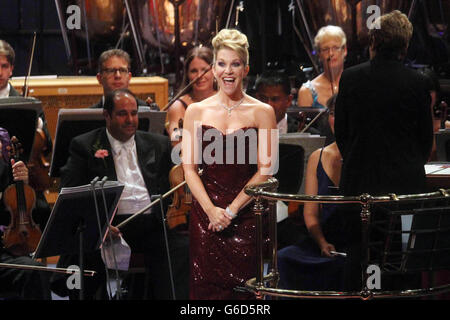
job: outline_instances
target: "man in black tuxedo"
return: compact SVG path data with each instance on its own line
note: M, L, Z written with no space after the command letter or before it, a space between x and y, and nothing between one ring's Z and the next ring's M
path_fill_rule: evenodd
M111 49L103 52L100 56L98 62L98 72L96 76L99 83L102 86L104 94L101 100L97 103L89 107L91 108L103 108L105 96L110 92L117 89L128 88L132 75L130 70L131 66L131 59L129 55L126 51L119 49ZM138 106L150 106L152 109L159 110L156 104L148 99L149 103L137 98Z
M340 186L341 194L347 196L359 195L366 193L376 196L390 193L403 194L421 193L425 190L425 177L424 166L431 152L433 135L429 93L423 76L403 65L402 61L406 55L413 28L407 16L396 10L376 19L369 33L370 61L344 70L341 76L335 111L335 135L337 144L343 159ZM361 289L360 240L361 229L359 215L361 208L345 207L345 221L348 232L343 232L348 238L347 272L349 289ZM383 289L397 289L418 286L417 278L398 276L392 277L388 276L382 279ZM372 220L384 220L385 212L372 207ZM370 235L372 241L383 241L386 236L373 230ZM401 249L390 247L394 250Z
M405 15L396 10L379 18L369 32L371 61L344 70L340 82L339 93L337 99L335 119L335 134L337 143L343 158L342 174L340 184L342 195L358 195L364 193L375 195L391 193L405 194L424 191L425 183L424 165L429 157L433 140L432 119L430 109L430 96L423 76L403 65L402 61L406 54L413 27Z
M61 168L61 187L69 187L89 184L93 178L107 176L109 180L117 180L125 185L112 226L116 225L149 204L151 195L163 194L169 190L168 176L171 165L171 145L167 137L153 133L138 131L138 109L136 99L128 89L117 89L106 94L103 113L106 121L106 128L99 128L74 138L70 144L69 157L65 166ZM120 229L112 228L116 234L121 233L133 252L143 252L145 256L145 263L150 275L150 298L159 299L172 299L171 289L160 208L154 206L149 214L142 214ZM181 238L169 231L169 244L177 299L187 298L188 264L188 244L185 238ZM105 276L104 267L99 252L86 254L86 269L96 270L99 274L95 279L87 279L85 290L86 299L105 298ZM77 264L78 257L61 257L59 265ZM76 299L78 295L77 290L70 290L69 297Z

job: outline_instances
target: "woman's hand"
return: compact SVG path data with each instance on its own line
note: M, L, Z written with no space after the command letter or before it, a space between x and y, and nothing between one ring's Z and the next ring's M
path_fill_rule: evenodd
M208 226L208 230L212 230L213 231L218 232L222 231L230 225L231 221L231 220L226 213L225 209L218 207L214 207L210 210L208 210L207 214L210 222Z
M12 170L14 181L23 181L26 183L28 183L29 176L28 173L28 169L24 162L22 161L15 162L14 159L11 159Z

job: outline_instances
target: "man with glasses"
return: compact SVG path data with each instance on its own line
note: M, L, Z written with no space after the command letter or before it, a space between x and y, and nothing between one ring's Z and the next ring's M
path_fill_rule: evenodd
M103 108L104 98L108 93L116 89L128 89L132 74L130 71L131 59L128 53L120 49L111 49L103 52L99 57L97 79L101 86L102 85L104 94L101 101L89 107L91 108ZM151 100L149 103L137 98L138 106L149 106L153 108L158 109L156 105Z

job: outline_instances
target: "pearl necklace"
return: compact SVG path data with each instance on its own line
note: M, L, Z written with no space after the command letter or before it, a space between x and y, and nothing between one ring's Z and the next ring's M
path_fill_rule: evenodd
M228 116L231 116L231 111L241 105L242 102L244 101L245 97L244 97L234 105L230 107L226 106L225 104L221 103L221 106L228 111Z

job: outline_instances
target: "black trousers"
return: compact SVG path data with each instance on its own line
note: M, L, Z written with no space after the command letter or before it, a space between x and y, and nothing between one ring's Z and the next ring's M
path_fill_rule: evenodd
M14 269L0 268L0 294L12 294L17 298L25 300L51 300L51 295L49 282L51 273L47 272L30 270ZM0 262L2 263L26 265L37 266L41 266L43 265L27 256L14 256L8 253L7 251L0 249Z

